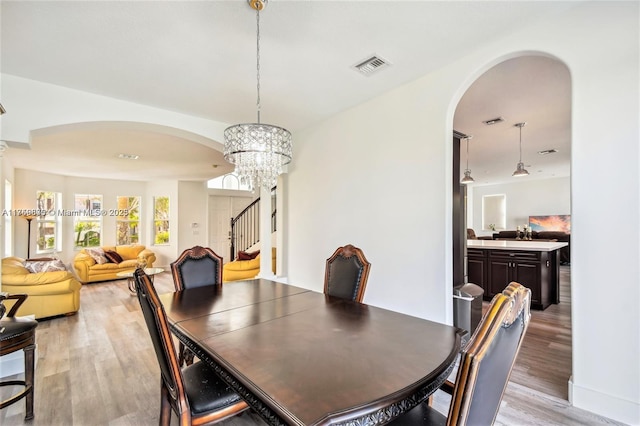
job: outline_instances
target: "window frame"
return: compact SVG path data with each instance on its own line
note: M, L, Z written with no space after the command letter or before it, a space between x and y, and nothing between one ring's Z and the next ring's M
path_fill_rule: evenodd
M170 196L153 196L153 209L154 213L153 222L153 245L169 245L171 240L170 239ZM161 206L159 203L166 199L166 206Z
M116 196L116 202L117 208L115 214L116 219L115 223L116 241L116 245L122 245L139 244L141 237L140 221L141 213L141 208L142 196ZM124 229L126 229L126 235L128 238L123 239L124 235L120 235L122 230L124 233ZM133 228L136 232L131 232ZM131 217L135 214L135 218ZM126 224L126 228L122 226Z
M62 216L57 213L62 203L62 192L39 190L36 193L36 203L38 214L36 217L36 254L42 254L62 252ZM52 233L43 232L48 228L53 229ZM53 243L49 246L49 240L53 237ZM40 238L44 239L41 244ZM47 235L52 235L49 237L44 237Z
M74 209L73 214L74 250L81 250L86 248L99 247L102 245L103 215L106 211L102 209L103 201L103 194L74 194ZM87 232L93 232L98 234L97 243L93 238L94 245L87 242L83 245L79 245L80 237L84 231L84 240L87 240ZM78 229L78 223L93 223L97 224L97 229L92 226L87 229Z

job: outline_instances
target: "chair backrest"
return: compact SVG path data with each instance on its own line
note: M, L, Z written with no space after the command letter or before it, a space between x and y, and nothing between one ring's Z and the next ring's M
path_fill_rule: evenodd
M447 425L490 425L494 422L517 355L530 320L530 311L531 293L529 289L513 281L502 293L495 295L487 312L461 354L460 363L448 417Z
M470 228L467 228L467 239L477 239L477 237L474 230Z
M171 263L171 267L174 283L176 290L199 287L217 284L222 284L223 258L207 247L195 246L184 251L177 260Z
M361 249L349 244L338 248L326 262L324 289L325 294L361 302L363 298L370 268L370 264L365 257Z
M145 274L143 269L139 268L134 272L134 278L138 298L145 321L148 328L160 368L162 379L168 391L172 404L178 405L178 401L186 407L186 412L190 411L184 387L183 379L164 308L149 276Z

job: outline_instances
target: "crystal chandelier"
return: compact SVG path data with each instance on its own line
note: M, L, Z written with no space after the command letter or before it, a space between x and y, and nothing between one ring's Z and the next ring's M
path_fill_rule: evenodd
M467 136L466 139L466 145L467 143L466 150L466 168L464 174L464 176L461 181L462 184L469 184L474 182L473 176L472 178L471 175L471 171L469 168L469 139L473 136Z
M248 0L251 7L256 10L257 36L257 123L246 123L234 125L227 128L224 133L224 156L227 161L236 166L235 171L242 183L247 185L253 190L258 187L262 187L269 191L276 184L277 178L283 171L283 166L291 162L292 156L292 150L291 135L289 131L281 127L260 123L260 116L260 11L266 6L267 0Z
M519 127L520 131L520 155L516 170L513 172L512 176L515 177L520 177L529 175L529 172L526 170L522 161L522 129L526 124L526 122L523 122L515 124L516 127Z

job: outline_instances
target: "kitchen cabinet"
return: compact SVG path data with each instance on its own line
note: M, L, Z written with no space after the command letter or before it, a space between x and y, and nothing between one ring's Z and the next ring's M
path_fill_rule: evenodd
M487 240L481 243L469 244L473 240L469 240L468 244L467 255L468 281L481 286L484 290L484 300L491 300L493 296L503 291L511 281L515 281L529 288L532 294L532 309L544 309L551 305L559 302L558 290L559 282L559 250L565 243L524 241L520 242Z

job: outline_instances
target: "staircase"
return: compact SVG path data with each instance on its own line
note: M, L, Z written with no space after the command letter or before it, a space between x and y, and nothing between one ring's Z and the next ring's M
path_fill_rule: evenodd
M260 197L250 204L234 218L231 219L231 231L230 259L235 260L237 257L237 252L246 250L259 242L260 236ZM271 233L276 232L276 186L271 189L272 204L271 221Z

